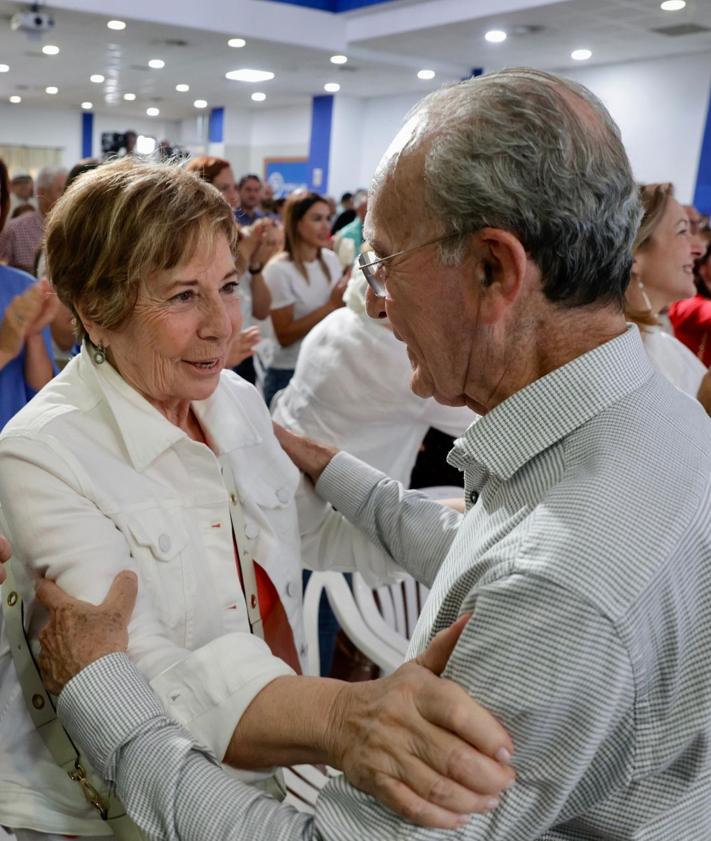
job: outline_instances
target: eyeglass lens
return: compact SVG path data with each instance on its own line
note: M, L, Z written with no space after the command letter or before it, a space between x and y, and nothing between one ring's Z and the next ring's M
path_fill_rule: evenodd
M374 294L378 297L383 298L386 294L384 282L380 279L382 276L382 264L380 263L374 266L368 265L377 261L378 259L377 255L371 251L366 251L359 254L358 262L367 282Z

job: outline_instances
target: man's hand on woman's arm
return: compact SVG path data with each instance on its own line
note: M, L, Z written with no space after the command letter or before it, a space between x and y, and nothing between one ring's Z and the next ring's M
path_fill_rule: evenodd
M423 825L453 828L462 824L468 814L494 809L498 795L514 781L514 773L506 764L514 746L503 728L456 683L439 677L468 617L463 617L449 629L439 634L419 659L405 664L391 676L377 681L353 684L316 678L278 677L257 695L240 720L224 760L242 767L260 767L322 760L343 769L350 780L410 820ZM135 576L122 572L115 580L105 601L98 607L66 596L53 582L45 581L38 586L38 598L49 610L49 623L39 634L43 647L39 662L48 687L55 694L84 667L107 654L127 650L127 627L135 598Z

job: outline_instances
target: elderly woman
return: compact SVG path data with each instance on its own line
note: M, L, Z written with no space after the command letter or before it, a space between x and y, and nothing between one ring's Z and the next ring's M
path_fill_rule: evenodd
M216 757L241 771L241 778L274 791L279 787L272 765L329 761L395 808L421 814L432 823L453 827L463 813L491 808L490 799L473 792L472 774L484 796L498 792L511 778L511 773L461 740L496 734L497 747L509 742L495 721L453 685L412 664L385 680L356 685L296 676L303 647L300 586L302 552L311 563L337 556L343 569L361 555L360 569L388 573L383 554L333 512L297 488L300 476L274 437L269 415L255 388L223 368L233 334L241 327L235 263L235 227L230 208L214 188L180 169L125 160L103 166L79 180L57 204L47 231L48 270L59 298L75 313L84 342L81 354L16 417L0 439L0 499L19 566L19 588L27 603L32 637L43 619L32 599L32 577L45 574L73 595L99 603L119 570L132 568L139 576L139 598L130 628L129 653L170 715L190 730ZM107 829L84 800L78 785L54 764L24 707L6 645L0 663L0 824L11 827L21 841L29 837L25 830L86 836L106 835ZM442 510L455 528L458 515Z
M699 240L692 235L687 213L674 197L672 184L646 184L639 189L644 213L633 248L634 262L625 300L625 311L628 319L638 325L648 355L652 364L678 388L693 397L698 397L707 369L683 343L661 329L660 314L674 302L691 296L694 291L694 261L703 253ZM708 412L711 406L704 405Z

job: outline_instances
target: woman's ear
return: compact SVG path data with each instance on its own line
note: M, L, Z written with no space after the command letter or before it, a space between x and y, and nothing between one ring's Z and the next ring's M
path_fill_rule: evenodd
M90 340L95 347L99 347L108 348L110 343L108 332L91 319L87 317L82 307L78 304L76 307L77 316Z

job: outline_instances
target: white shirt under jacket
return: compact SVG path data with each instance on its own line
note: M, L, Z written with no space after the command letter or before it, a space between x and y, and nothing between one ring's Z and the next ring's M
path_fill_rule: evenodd
M255 388L227 370L213 396L192 406L213 449L192 440L130 387L108 363L97 366L85 350L5 427L0 443L0 498L16 557L22 562L17 570L33 637L43 622L42 609L33 602L32 578L45 573L72 595L99 603L119 570L130 568L139 573L139 597L130 627L129 655L146 676L170 716L183 724L220 759L241 716L256 694L275 677L293 673L250 629L250 619L258 618L252 560L259 562L274 583L293 629L297 649L304 655L301 595L301 560L310 567L346 570L357 568L373 581L397 577L400 569L338 514L325 506L307 487L273 435L269 413ZM109 833L86 804L77 787L52 761L26 713L4 634L0 649L0 825L57 833L100 835ZM232 528L243 513L246 539L238 544L247 600L236 572ZM255 782L266 774L240 773L241 779Z

